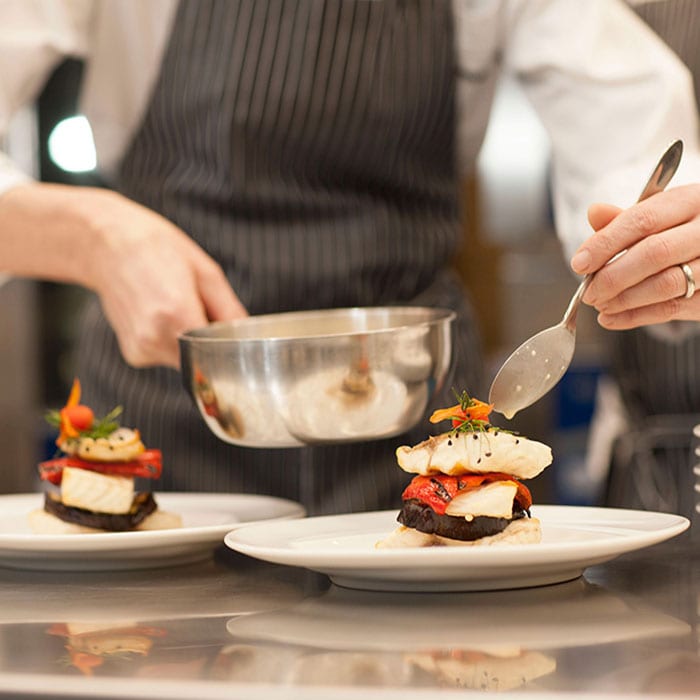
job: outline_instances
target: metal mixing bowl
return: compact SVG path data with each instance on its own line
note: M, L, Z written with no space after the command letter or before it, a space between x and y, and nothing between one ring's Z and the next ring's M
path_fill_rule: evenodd
M442 385L451 360L451 323L456 315L451 310L416 307L371 307L295 312L255 316L231 322L215 323L179 336L183 381L211 432L230 444L263 448L369 440L397 435L418 424L432 395Z

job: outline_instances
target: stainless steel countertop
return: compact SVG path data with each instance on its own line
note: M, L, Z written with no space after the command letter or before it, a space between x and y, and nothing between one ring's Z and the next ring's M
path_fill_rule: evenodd
M198 564L151 570L91 573L45 572L0 569L0 697L256 698L465 698L473 694L464 688L501 690L500 697L617 697L621 693L658 697L700 696L700 544L687 533L678 538L588 569L583 577L568 583L514 591L428 594L362 592L339 588L319 573L262 563L220 548L211 559Z

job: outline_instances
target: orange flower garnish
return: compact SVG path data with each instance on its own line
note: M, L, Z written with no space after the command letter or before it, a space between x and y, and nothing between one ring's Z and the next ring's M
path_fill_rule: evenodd
M78 437L79 433L73 426L71 422L66 409L79 404L81 393L81 387L79 379L75 378L67 401L63 409L59 412L60 418L60 430L58 438L56 440L56 444L59 445L69 438L73 438Z
M472 421L476 421L484 423L488 423L488 417L493 408L493 404L488 404L477 399L472 398L464 391L460 397L460 403L448 408L439 409L433 412L430 418L431 423L436 423L446 420L451 420L453 427L457 428Z

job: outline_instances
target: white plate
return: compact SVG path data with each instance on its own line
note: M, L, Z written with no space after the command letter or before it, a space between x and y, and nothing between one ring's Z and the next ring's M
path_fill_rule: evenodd
M242 494L176 493L156 493L155 497L160 509L182 515L183 528L162 530L60 535L38 535L31 532L27 519L29 512L43 506L44 494L0 495L0 566L41 570L92 570L148 568L198 560L208 556L223 539L226 533L244 524L259 521L299 518L305 515L303 507L295 502L267 496Z
M444 591L492 590L543 585L571 580L580 576L586 567L609 560L619 555L663 541L681 533L689 526L689 520L678 515L617 509L562 506L541 506L532 508L532 515L541 519L543 536L541 543L484 547L439 547L411 549L377 549L374 545L396 527L396 511L387 511L309 518L280 526L273 523L247 526L226 535L225 543L234 550L266 561L308 568L326 574L339 586L371 590Z

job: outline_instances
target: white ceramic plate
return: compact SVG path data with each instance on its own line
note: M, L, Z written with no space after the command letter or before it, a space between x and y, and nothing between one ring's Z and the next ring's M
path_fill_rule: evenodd
M371 590L441 591L493 590L543 585L571 580L580 576L586 567L612 559L619 555L663 541L681 533L690 525L687 519L678 515L617 509L562 506L541 506L532 508L532 514L541 520L543 536L541 544L502 545L487 547L438 547L410 549L377 549L374 545L396 527L396 511L387 511L309 518L280 526L273 523L247 526L226 535L225 542L232 549L266 561L308 568L326 574L339 586Z
M244 524L259 521L299 518L305 515L303 507L295 502L267 496L239 494L175 493L156 493L155 497L160 509L182 515L183 527L178 529L105 533L58 535L38 535L31 532L27 519L29 512L43 506L43 493L0 496L0 566L16 568L44 570L93 570L146 568L198 560L208 556L217 544L221 544L226 533Z

